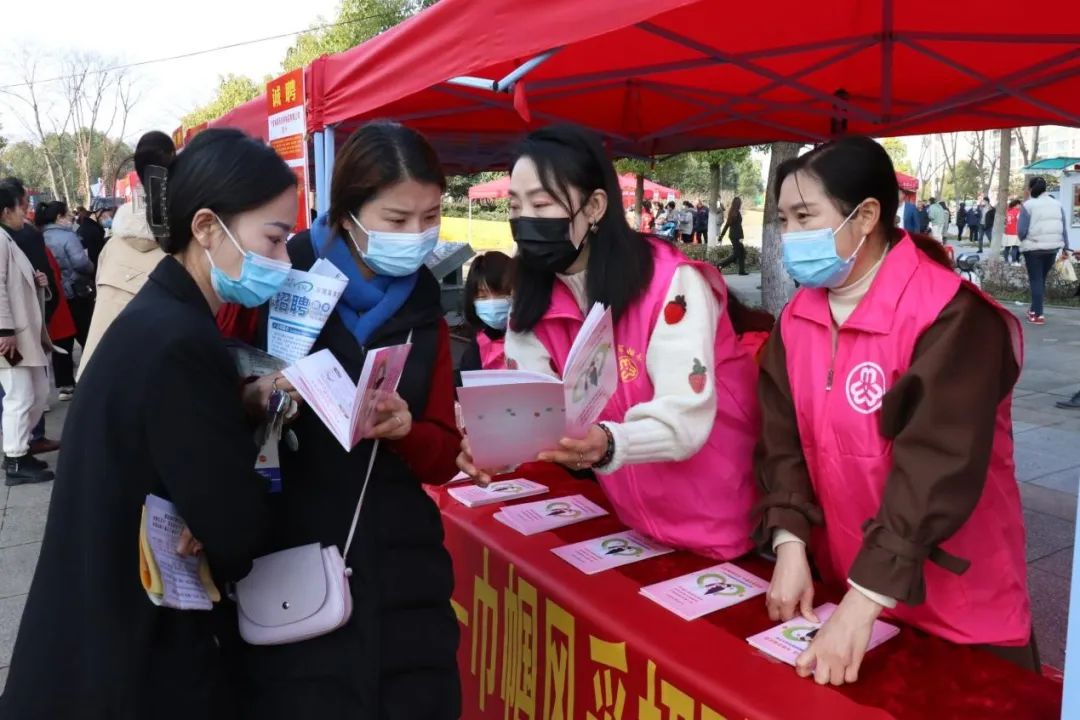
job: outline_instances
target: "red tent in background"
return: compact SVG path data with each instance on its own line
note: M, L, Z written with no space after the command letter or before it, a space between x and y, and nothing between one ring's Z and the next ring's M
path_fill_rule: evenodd
M472 186L468 194L470 200L503 198L508 197L509 183L509 177L505 176L492 181ZM666 199L670 196L681 197L681 193L678 189L668 188L650 180L645 179L645 198L652 200ZM623 197L633 198L636 191L636 176L628 174L618 176Z
M528 128L560 121L576 121L604 133L614 154L646 156L781 140L816 142L842 131L882 136L1054 123L1080 126L1080 4L1060 5L1050 26L1039 13L1017 13L1014 3L987 0L974 15L964 4L941 3L930 11L916 0L833 0L825 12L807 14L805 4L784 0L765 8L753 3L717 3L710 0L547 0L541 3L516 0L443 0L422 13L351 51L315 61L309 70L310 130L336 126L339 138L366 120L391 117L423 130L435 141L446 164L461 170L506 165L508 148Z
M224 127L237 128L254 137L267 141L269 137L266 104L266 98L265 93L249 101L238 106L229 112L209 122L208 127Z
M913 194L919 189L920 181L916 178L898 171L895 174L899 186L902 191Z

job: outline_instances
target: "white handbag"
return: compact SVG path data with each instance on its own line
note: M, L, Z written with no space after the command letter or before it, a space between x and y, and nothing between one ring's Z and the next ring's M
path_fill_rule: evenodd
M339 552L337 546L323 547L316 543L286 549L257 558L250 573L236 584L235 592L241 637L251 645L278 645L304 641L337 630L349 620L352 610L352 600L349 582L352 572L345 562L352 543L379 446L376 439L343 553Z

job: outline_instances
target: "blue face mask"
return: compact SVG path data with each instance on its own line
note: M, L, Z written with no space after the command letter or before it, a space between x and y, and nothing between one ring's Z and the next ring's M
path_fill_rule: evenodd
M483 323L494 330L505 331L507 327L511 305L511 299L507 297L495 298L475 300L474 307L477 315Z
M214 291L223 302L237 304L250 308L261 306L272 298L284 283L292 267L290 263L275 260L244 250L220 218L216 218L224 231L243 257L239 278L232 278L216 266L208 250L206 253L211 265L211 280Z
M831 228L785 233L781 235L783 263L789 275L803 287L814 288L836 288L842 286L850 275L859 251L866 239L864 235L855 250L848 259L840 258L837 253L835 236L856 213L860 207L856 207L835 231Z
M112 218L106 218L102 223L102 227L105 229L111 229L113 223Z
M354 215L349 214L353 221L368 237L367 252L362 251L351 232L349 234L354 246L366 265L377 274L392 277L404 277L416 272L435 248L438 242L440 226L436 225L420 233L397 233L367 230Z

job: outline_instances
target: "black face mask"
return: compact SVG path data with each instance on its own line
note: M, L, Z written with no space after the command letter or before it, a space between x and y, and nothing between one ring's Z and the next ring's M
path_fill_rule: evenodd
M584 243L576 248L570 239L571 218L553 218L521 217L510 220L512 236L518 246L522 262L530 268L556 273L564 273L580 256Z

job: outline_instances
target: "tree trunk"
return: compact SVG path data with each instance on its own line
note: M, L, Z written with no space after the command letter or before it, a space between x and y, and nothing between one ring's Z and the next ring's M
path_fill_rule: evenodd
M779 225L776 221L777 207L775 192L777 169L782 162L798 156L801 145L797 143L780 142L771 144L771 151L763 219L761 260L762 270L762 299L764 309L777 316L794 292L794 284L783 267Z
M1003 129L1000 133L1000 150L998 186L996 198L996 208L990 248L990 262L1001 260L1004 228L1008 206L1009 192L1009 182L1011 171L1011 133Z
M721 166L719 163L710 163L709 168L710 179L707 208L708 210L708 226L707 230L708 242L710 246L718 245L718 234L721 228L718 222L717 204L720 192Z

